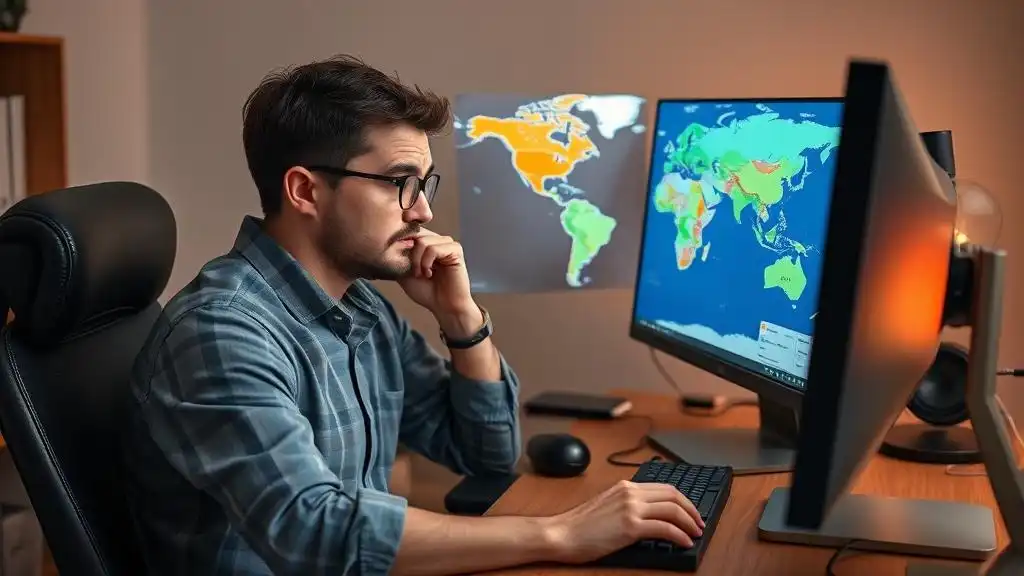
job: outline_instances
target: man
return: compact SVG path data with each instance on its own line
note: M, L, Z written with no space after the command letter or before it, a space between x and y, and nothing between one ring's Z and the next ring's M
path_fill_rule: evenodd
M136 402L126 450L129 494L146 558L152 573L182 575L445 574L475 572L532 561L586 562L646 536L688 544L701 530L694 506L669 486L621 484L569 512L548 518L462 518L412 508L386 486L399 442L462 474L512 470L519 456L516 377L491 340L489 315L474 302L460 244L426 229L440 176L434 170L428 138L446 128L451 116L447 100L406 86L353 58L338 57L269 75L250 96L244 108L243 144L265 218L245 217L232 251L206 264L195 279L171 300L140 355L132 384ZM412 301L432 312L451 358L443 359L370 283L370 279L396 281Z

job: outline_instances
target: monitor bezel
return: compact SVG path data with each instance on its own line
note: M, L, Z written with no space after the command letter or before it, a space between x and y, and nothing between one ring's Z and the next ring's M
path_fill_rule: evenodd
M654 164L655 146L663 104L736 103L746 104L755 103L836 103L843 104L845 115L845 99L841 96L815 96L808 97L708 98L658 98L655 103L655 116L649 140L647 180L643 192L644 207L641 226L641 233L630 318L629 337L634 340L742 387L773 403L796 410L800 408L810 376L805 379L805 388L801 389L787 384L701 349L699 344L685 342L690 339L685 336L667 337L658 331L637 321L636 316L644 253L646 248L648 219L651 208L650 197L655 168ZM833 209L830 201L829 214Z
M881 124L890 110L886 109L885 96L893 88L889 65L883 62L859 60L849 63L844 91L843 131L837 161L835 184L833 190L833 206L842 209L830 218L823 255L826 266L822 268L818 319L831 327L822 338L816 338L810 355L808 381L816 380L826 383L807 393L807 403L815 408L801 414L787 520L794 526L819 528L828 513L826 501L833 483L832 473L838 419L840 414L844 373L850 357L849 336L854 326L858 284L861 280L860 262L864 253L863 237L873 196L874 174L877 162L877 150L881 137ZM840 264L828 266L833 261Z

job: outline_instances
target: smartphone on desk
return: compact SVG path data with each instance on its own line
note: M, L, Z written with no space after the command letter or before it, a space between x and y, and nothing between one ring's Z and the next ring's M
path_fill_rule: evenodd
M621 416L632 410L632 403L625 398L596 394L553 391L540 393L527 401L525 407L528 414L559 416L583 419L613 419Z

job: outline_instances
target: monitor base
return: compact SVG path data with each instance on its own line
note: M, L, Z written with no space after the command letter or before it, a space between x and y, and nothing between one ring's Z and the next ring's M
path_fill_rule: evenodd
M741 475L792 472L795 460L795 447L798 434L799 411L771 400L763 395L758 395L759 428L725 428L690 430L659 431L648 434L647 439L657 449L674 458L690 464L726 466L732 467L734 475Z
M1007 576L1024 574L1024 554L1008 546L997 556L994 561L981 566L946 565L924 561L908 563L906 576Z
M972 430L963 426L937 427L926 424L905 424L894 426L889 432L880 448L880 453L889 457L907 461L938 464L974 464L982 462L982 456L975 436Z
M657 449L685 463L702 465L731 466L735 475L782 473L792 471L795 458L795 450L785 445L774 446L764 440L758 429L733 428L729 429L682 430L653 432L648 435L648 440Z
M843 547L854 541L852 549L953 559L982 561L991 557L997 546L994 513L987 507L956 502L882 497L848 493L837 500L821 528L816 530L791 527L787 523L789 487L773 489L758 524L759 538L767 541L837 548Z

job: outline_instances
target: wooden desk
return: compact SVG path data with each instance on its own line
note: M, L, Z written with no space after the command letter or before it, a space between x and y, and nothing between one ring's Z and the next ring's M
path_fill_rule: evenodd
M773 488L790 484L790 474L736 476L727 506L701 564L698 574L720 576L735 575L822 576L834 549L764 542L758 539L757 526L764 503ZM648 423L641 419L625 418L617 422L577 421L570 431L585 441L592 452L592 462L584 476L568 479L549 479L528 474L523 476L494 505L487 515L549 515L564 511L599 493L619 480L630 478L636 469L607 464L607 454L633 446L646 431ZM890 496L962 501L981 504L995 509L995 501L985 476L952 476L945 473L944 466L908 463L876 456L863 473L852 491ZM739 406L718 417L687 416L682 413L677 400L667 396L626 391L615 391L634 402L633 415L651 415L657 428L756 427L758 417L756 407ZM904 575L907 557L851 551L837 563L836 574ZM581 573L581 567L544 567L519 568L499 573L545 575ZM635 570L602 569L586 567L586 574L638 574ZM999 549L1007 544L1007 536L1001 516L996 513ZM652 449L631 455L630 460L640 461L656 454Z

